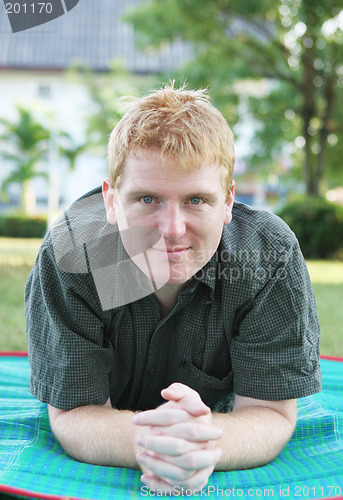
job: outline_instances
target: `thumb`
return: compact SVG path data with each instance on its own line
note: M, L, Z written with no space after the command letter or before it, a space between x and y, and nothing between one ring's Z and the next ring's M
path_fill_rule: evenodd
M201 400L200 395L196 391L185 385L180 383L174 383L160 392L163 398L171 402L174 402L173 407L182 409L194 416L198 416L205 415L211 412L210 408Z

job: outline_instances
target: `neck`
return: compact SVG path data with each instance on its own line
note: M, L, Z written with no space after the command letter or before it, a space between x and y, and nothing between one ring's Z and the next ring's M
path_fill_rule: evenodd
M159 301L162 302L168 302L172 301L177 298L178 293L184 288L185 284L166 284L154 292L154 294Z
M178 293L187 286L188 282L180 284L167 284L162 287L153 293L161 306L162 316L166 315L174 306L176 304L177 300Z

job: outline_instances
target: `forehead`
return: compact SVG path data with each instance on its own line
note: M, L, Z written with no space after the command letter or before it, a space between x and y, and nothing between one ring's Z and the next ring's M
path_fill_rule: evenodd
M183 164L172 157L166 155L162 157L159 148L149 148L144 150L136 149L130 154L123 165L123 173L122 180L119 190L133 190L149 188L156 186L161 188L163 187L176 190L179 192L192 188L216 192L220 191L223 192L225 169L214 164L210 165L195 165L192 167L186 167L182 165Z

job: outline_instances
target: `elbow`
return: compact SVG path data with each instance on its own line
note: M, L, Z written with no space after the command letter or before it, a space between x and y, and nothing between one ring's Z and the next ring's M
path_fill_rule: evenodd
M81 456L78 452L78 444L75 439L75 434L72 429L73 413L72 415L73 410L66 411L58 409L48 404L48 409L49 421L51 429L56 439L59 443L65 452L72 458L78 461L82 462Z
M56 408L50 405L48 405L48 412L50 427L55 437L59 440L57 435L60 435L61 427L63 428L64 423L63 425L64 416L68 413L67 411Z

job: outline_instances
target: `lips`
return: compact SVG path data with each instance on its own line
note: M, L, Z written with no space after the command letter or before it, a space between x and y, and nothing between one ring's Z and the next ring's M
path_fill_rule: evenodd
M182 248L179 247L175 248L167 248L166 251L169 252L180 252L184 250L186 250L190 247L184 247Z
M190 251L190 247L184 247L164 248L159 248L153 247L153 249L163 255L168 257L168 259L172 260L176 259L176 260L180 259L186 254L189 249Z
M184 247L166 248L162 248L152 247L156 250L171 253L177 252L181 252L185 250L187 250L191 247Z

